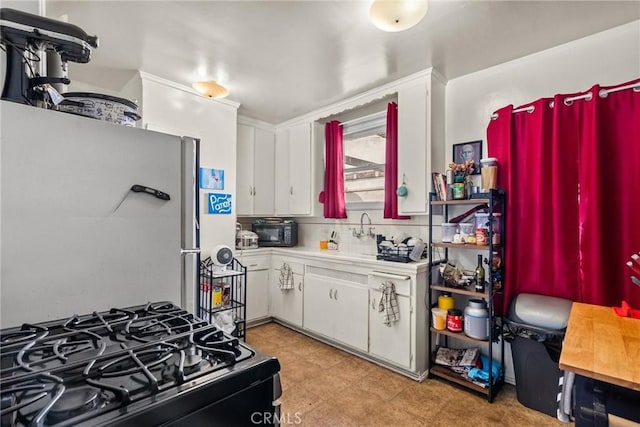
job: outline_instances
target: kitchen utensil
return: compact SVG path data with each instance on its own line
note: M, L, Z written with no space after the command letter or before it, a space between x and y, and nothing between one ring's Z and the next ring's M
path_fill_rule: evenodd
M137 114L137 105L133 102L125 99L102 94L78 92L62 94L64 99L58 106L58 111L68 112L77 114L109 122L134 127L136 121L142 117Z
M121 205L131 192L143 192L152 195L157 198L163 200L168 201L171 199L169 194L143 185L135 184L128 190L113 210L112 213L114 213Z

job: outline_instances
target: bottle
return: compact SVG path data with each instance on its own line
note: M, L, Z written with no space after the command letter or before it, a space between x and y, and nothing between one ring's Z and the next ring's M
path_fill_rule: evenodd
M475 292L484 292L485 270L482 264L483 260L481 259L483 258L481 254L478 255L478 264L475 270Z

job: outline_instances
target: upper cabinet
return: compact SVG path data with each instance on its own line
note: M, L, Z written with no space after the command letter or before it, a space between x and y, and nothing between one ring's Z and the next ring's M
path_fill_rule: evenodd
M273 215L275 207L274 201L275 165L275 134L271 131L248 125L238 124L237 153L237 184L236 191L237 199L236 203L238 215Z
M312 127L310 122L303 123L279 129L276 136L276 215L313 215L314 199L314 178L316 169L313 152Z
M405 182L408 189L407 196L398 198L398 209L400 214L415 215L428 213L428 196L431 186L431 170L441 171L444 167L445 155L445 122L444 118L445 104L445 82L432 70L426 77L410 82L398 88L398 183Z

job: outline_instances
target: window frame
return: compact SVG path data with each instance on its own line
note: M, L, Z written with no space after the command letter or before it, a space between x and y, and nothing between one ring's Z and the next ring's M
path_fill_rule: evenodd
M387 112L384 110L356 118L352 120L342 123L343 129L343 143L351 135L363 133L384 126L386 129L386 118ZM384 207L384 199L379 201L346 201L346 190L345 192L345 207L347 211L362 210L382 210ZM346 175L345 160L343 159L343 174ZM383 165L386 169L386 149L385 156ZM346 157L343 152L343 158Z

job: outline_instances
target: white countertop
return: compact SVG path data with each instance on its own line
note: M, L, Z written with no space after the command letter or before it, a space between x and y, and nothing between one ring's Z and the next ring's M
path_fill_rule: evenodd
M235 255L239 258L255 255L269 255L273 254L277 255L292 256L300 257L310 259L332 261L347 263L356 263L380 269L389 270L402 270L406 272L414 272L426 270L428 262L426 259L416 262L403 263L380 260L376 260L376 255L344 252L337 250L322 250L315 248L298 246L289 248L265 248L238 250L235 251Z

